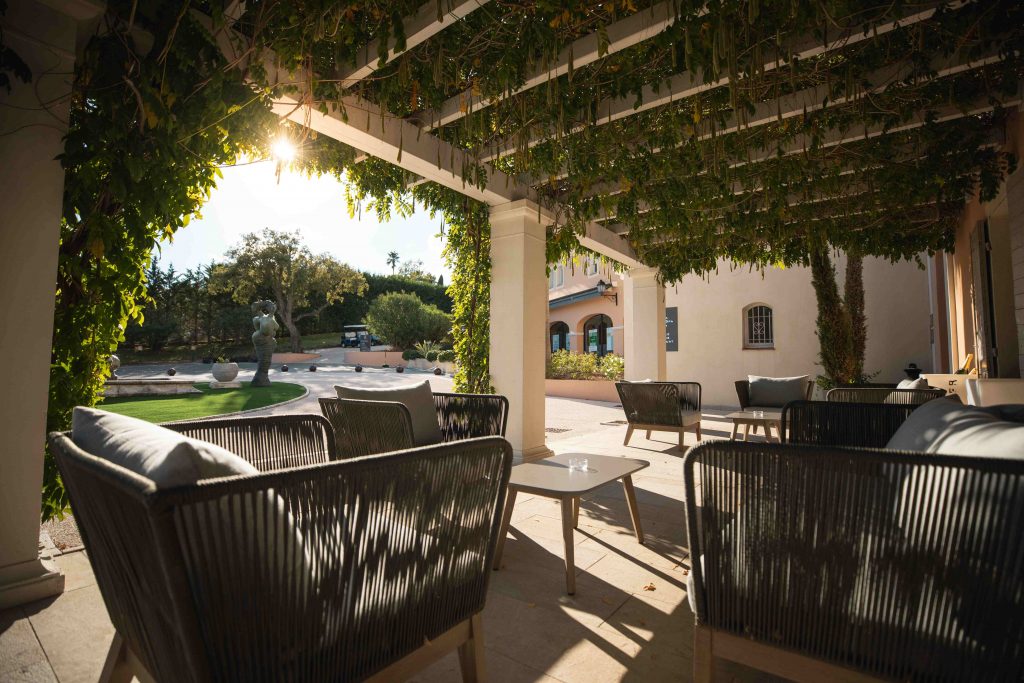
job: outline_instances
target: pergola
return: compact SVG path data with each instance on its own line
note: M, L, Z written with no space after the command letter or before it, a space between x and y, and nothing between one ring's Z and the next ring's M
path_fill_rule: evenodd
M800 262L811 243L898 258L950 245L952 224L965 196L979 179L1005 171L1007 160L995 150L1002 115L1020 103L1022 19L1018 2L786 3L625 2L568 4L477 0L419 0L280 12L287 2L199 2L188 15L208 27L231 64L250 74L255 86L272 88L275 114L355 150L355 164L402 169L402 187L411 190L433 182L490 207L492 276L489 362L494 386L511 401L508 439L525 458L545 455L543 398L547 299L544 272L551 254L587 249L622 265L626 378L665 379L664 282L712 269L723 255L759 265ZM64 75L39 82L35 94L18 89L1 115L6 140L0 153L0 183L20 191L3 209L0 286L22 305L5 310L3 329L19 329L18 342L4 334L0 350L19 364L8 391L18 399L0 414L0 431L10 435L0 470L5 491L0 508L0 607L53 593L62 579L37 560L38 500L47 395L48 346L52 330L54 280L63 183L59 156L67 113L67 92L77 50L94 30L105 7L94 0L17 0L9 3L3 36L35 70ZM29 110L36 98L61 103L42 112Z

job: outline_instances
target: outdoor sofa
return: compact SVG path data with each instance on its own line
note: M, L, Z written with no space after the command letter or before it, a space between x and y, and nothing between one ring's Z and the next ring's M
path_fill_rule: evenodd
M825 397L825 401L856 403L879 403L919 405L931 400L946 396L946 391L937 388L905 389L893 387L870 387L845 386L833 388L827 391Z
M338 456L343 458L367 455L439 443L450 443L466 439L488 436L504 436L508 417L508 399L500 395L456 393L433 393L427 381L417 384L382 389L336 386L337 398L319 398L322 412L332 426Z
M783 419L788 441L784 445L720 441L704 443L688 453L684 462L687 520L692 562L688 592L696 619L694 651L695 681L710 681L714 657L722 657L797 681L852 680L1021 681L1024 673L1024 405L982 409L939 398L918 407L904 405L797 402L785 406Z
M174 426L180 433L101 411L76 408L72 432L49 434L49 443L67 490L106 608L116 630L101 680L213 681L400 681L457 647L464 681L484 677L481 619L512 455L508 442L498 437L471 439L369 457L332 461L326 423L318 416L223 420ZM200 434L237 447L241 457L187 434ZM309 459L310 463L278 469L288 458Z
M635 429L645 430L649 440L653 431L664 431L678 433L679 448L683 448L685 431L694 431L698 442L701 438L701 384L694 382L664 382L642 381L637 382L621 381L615 384L628 424L624 445L628 445Z

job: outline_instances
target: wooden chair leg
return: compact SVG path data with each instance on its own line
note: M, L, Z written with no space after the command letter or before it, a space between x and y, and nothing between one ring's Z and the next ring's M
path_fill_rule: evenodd
M633 433L634 429L633 425L628 425L626 435L623 444L624 446L628 445L630 439Z
M748 441L749 439L750 424L745 424L744 427L744 441Z
M115 632L110 645L107 656L99 677L100 683L130 683L133 678L133 673L128 663L128 648L127 644L119 633Z
M681 451L684 447L684 441L685 429L678 429L678 446Z
M651 438L652 430L647 430L646 433L646 439L650 440Z
M505 506L496 546L493 564L493 570L497 570L500 568L504 545L510 523L516 497L517 491L510 487L507 492Z
M701 430L701 426L699 422L696 425L696 437L698 442L702 441Z
M487 679L485 665L484 641L481 616L478 612L470 618L470 638L458 647L458 653L463 683L484 683Z
M711 630L707 627L697 623L694 632L694 648L693 652L694 674L694 683L711 683L713 674L713 659Z

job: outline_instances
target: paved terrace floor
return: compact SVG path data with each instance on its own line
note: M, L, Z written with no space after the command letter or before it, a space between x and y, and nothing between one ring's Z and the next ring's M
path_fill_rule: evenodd
M629 447L621 446L625 431L621 407L608 403L547 398L548 430L548 444L557 453L582 452L645 459L652 465L633 477L647 543L636 543L621 485L612 484L583 499L576 541L577 595L565 595L560 507L557 501L522 494L518 497L500 571L493 573L484 620L488 672L493 682L691 681L693 616L686 600L685 581L689 566L683 508L682 453L675 445L675 434L635 434ZM113 631L84 550L55 555L67 578L63 595L0 613L0 681L96 682ZM421 378L419 374L369 371L358 375L326 358L318 373L292 372L289 379L310 386L310 396L282 407L289 412L316 410L315 397L332 395L331 387L343 379L369 385L395 384ZM438 662L412 679L423 683L461 680L454 654ZM727 438L729 426L723 410L705 409L702 427L705 438ZM761 681L770 677L741 667L719 664L715 681ZM429 376L436 391L450 389L450 379ZM121 376L147 374L152 368L127 368ZM191 366L179 366L179 375L191 376ZM695 443L692 433L687 435L687 445Z

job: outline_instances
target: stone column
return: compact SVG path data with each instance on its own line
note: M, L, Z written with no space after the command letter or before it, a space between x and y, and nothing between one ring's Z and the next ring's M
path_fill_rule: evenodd
M632 268L623 280L624 338L625 379L633 381L646 379L657 380L666 380L665 303L665 289L656 279L657 271L652 268Z
M0 106L0 121L0 187L5 189L0 208L0 290L8 304L0 308L0 356L5 362L4 386L9 398L0 411L0 580L0 609L63 592L65 579L52 562L40 559L38 545L50 353L64 173L56 158L63 150L79 20L99 12L87 2L68 3L68 14L50 7L58 3L12 0L2 18L4 43L25 61L32 73L32 82L26 85L12 76L12 93L0 89Z
M545 443L545 379L547 300L546 257L545 253L546 231L544 219L533 202L521 200L493 207L490 214L492 267L490 335L490 373L497 392L507 397L510 405L506 435L518 456L528 461L551 454Z

